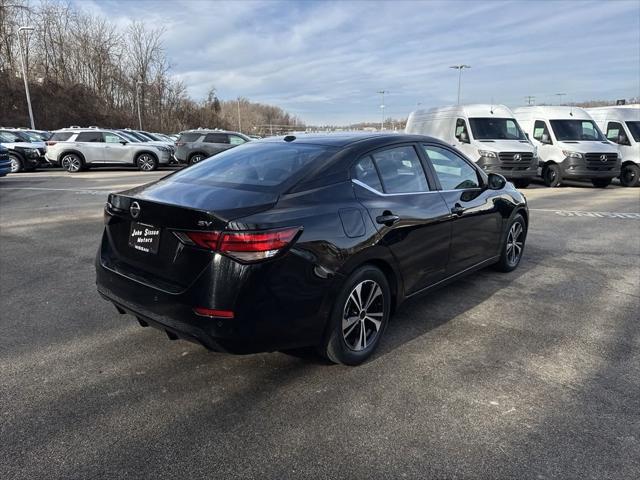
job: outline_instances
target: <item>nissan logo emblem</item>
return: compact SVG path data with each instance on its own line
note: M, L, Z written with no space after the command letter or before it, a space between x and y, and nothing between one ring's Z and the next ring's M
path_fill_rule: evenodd
M599 156L601 162L605 162L607 161L607 157L606 154L602 154L601 156L600 154L600 158Z
M521 154L517 153L515 155L514 153L513 160L516 161L520 161L521 159Z
M130 212L132 217L134 218L138 218L140 214L141 210L141 208L137 201L134 201L130 206Z

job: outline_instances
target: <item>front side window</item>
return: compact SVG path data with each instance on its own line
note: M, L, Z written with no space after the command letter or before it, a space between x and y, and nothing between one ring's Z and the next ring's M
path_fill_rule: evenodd
M126 140L123 139L123 138L116 134L109 132L105 132L104 135L104 139L105 143L119 143Z
M545 144L550 144L552 143L546 123L543 121L537 120L534 124L533 138L538 141Z
M631 145L628 138L621 123L615 122L609 122L607 126L606 136L609 141L622 145Z
M372 157L379 173L384 191L391 194L404 193L423 192L429 190L425 173L414 146L402 146L381 151L374 153Z
M322 145L261 143L248 142L244 145L224 151L209 159L205 160L178 172L165 179L171 182L179 182L220 186L231 186L259 191L270 191L304 170L309 168L314 164L325 161L335 153L335 148Z
M79 142L102 142L103 140L102 135L101 133L96 131L97 132L82 132L78 134L76 141Z
M465 143L469 143L470 141L469 135L467 127L465 120L460 118L461 119L457 119L456 124L455 137L461 142Z
M245 141L242 137L235 135L229 135L229 143L232 145L239 145L247 142Z
M480 140L526 140L526 137L515 120L511 118L496 118L491 117L487 118L470 118L469 121L474 138Z
M367 156L356 163L352 170L352 178L355 179L380 192L384 191L374 164L371 157Z
M550 122L555 136L558 141L603 141L604 137L599 130L593 121L589 120L551 120Z
M211 143L228 144L230 143L227 134L221 133L210 133L205 136L205 137L203 141L206 143Z
M443 190L452 190L476 188L480 188L480 182L476 170L468 163L458 155L446 149L440 147L429 145L423 145L424 150L432 164Z

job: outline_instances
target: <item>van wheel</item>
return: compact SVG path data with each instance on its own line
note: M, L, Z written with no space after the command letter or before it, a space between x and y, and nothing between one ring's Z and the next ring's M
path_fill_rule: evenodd
M549 164L544 167L542 173L542 177L544 182L547 187L556 187L560 185L561 181L561 172L560 167L556 164Z
M519 264L524 250L527 231L526 224L522 215L517 214L510 225L503 245L500 258L497 264L494 266L497 271L508 272L515 270Z
M158 160L152 155L148 153L141 153L136 159L136 163L139 170L144 171L155 171L158 167Z
M622 185L626 187L634 187L640 183L640 167L637 165L627 165L622 167L622 170L619 178Z
M329 331L326 339L319 352L332 362L348 365L356 365L360 364L370 357L379 344L389 320L391 300L390 288L386 277L377 267L366 265L355 271L346 281L336 299L330 319Z
M608 187L611 183L612 179L608 178L610 179L592 179L591 181L594 187L600 188L604 188Z
M17 173L23 171L23 165L22 161L18 156L11 154L9 155L10 159L10 173Z
M189 165L194 165L192 164L198 163L204 159L205 157L203 154L199 153L194 153L189 159Z
M518 188L522 188L522 189L526 188L530 185L531 181L530 179L514 179L513 182L517 189Z
M80 156L74 153L66 153L62 158L60 162L62 168L71 173L76 173L81 171L84 167L84 162Z

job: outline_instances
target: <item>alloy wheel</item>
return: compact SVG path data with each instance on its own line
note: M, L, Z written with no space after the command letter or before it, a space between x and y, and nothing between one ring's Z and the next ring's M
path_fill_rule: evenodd
M511 265L515 265L519 260L522 253L524 241L523 236L524 229L521 223L516 221L511 227L507 239L507 260Z
M61 163L62 167L69 172L75 173L80 171L82 167L82 163L80 158L75 155L67 155L62 158Z
M384 298L380 285L372 280L366 280L356 285L349 295L343 311L342 324L343 339L350 350L359 351L363 350L374 342L380 330L384 315Z
M11 157L10 162L10 171L11 173L15 173L19 172L20 168L20 166L19 162L15 158Z
M138 157L138 163L140 170L145 171L150 171L154 169L155 165L155 160L151 155L147 154L143 154Z
M191 160L192 164L194 164L200 162L203 158L203 156L201 155L194 155Z

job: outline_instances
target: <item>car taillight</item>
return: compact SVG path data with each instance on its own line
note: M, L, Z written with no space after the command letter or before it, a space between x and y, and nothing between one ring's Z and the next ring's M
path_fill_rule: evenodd
M185 145L185 142L175 142L175 146L181 146Z
M226 232L206 231L173 232L186 245L193 245L213 251L223 253L228 256L244 262L251 262L273 257L293 242L302 229L298 227L259 231L230 231Z
M48 146L52 146L56 144L58 142L54 141L47 141L44 143Z

